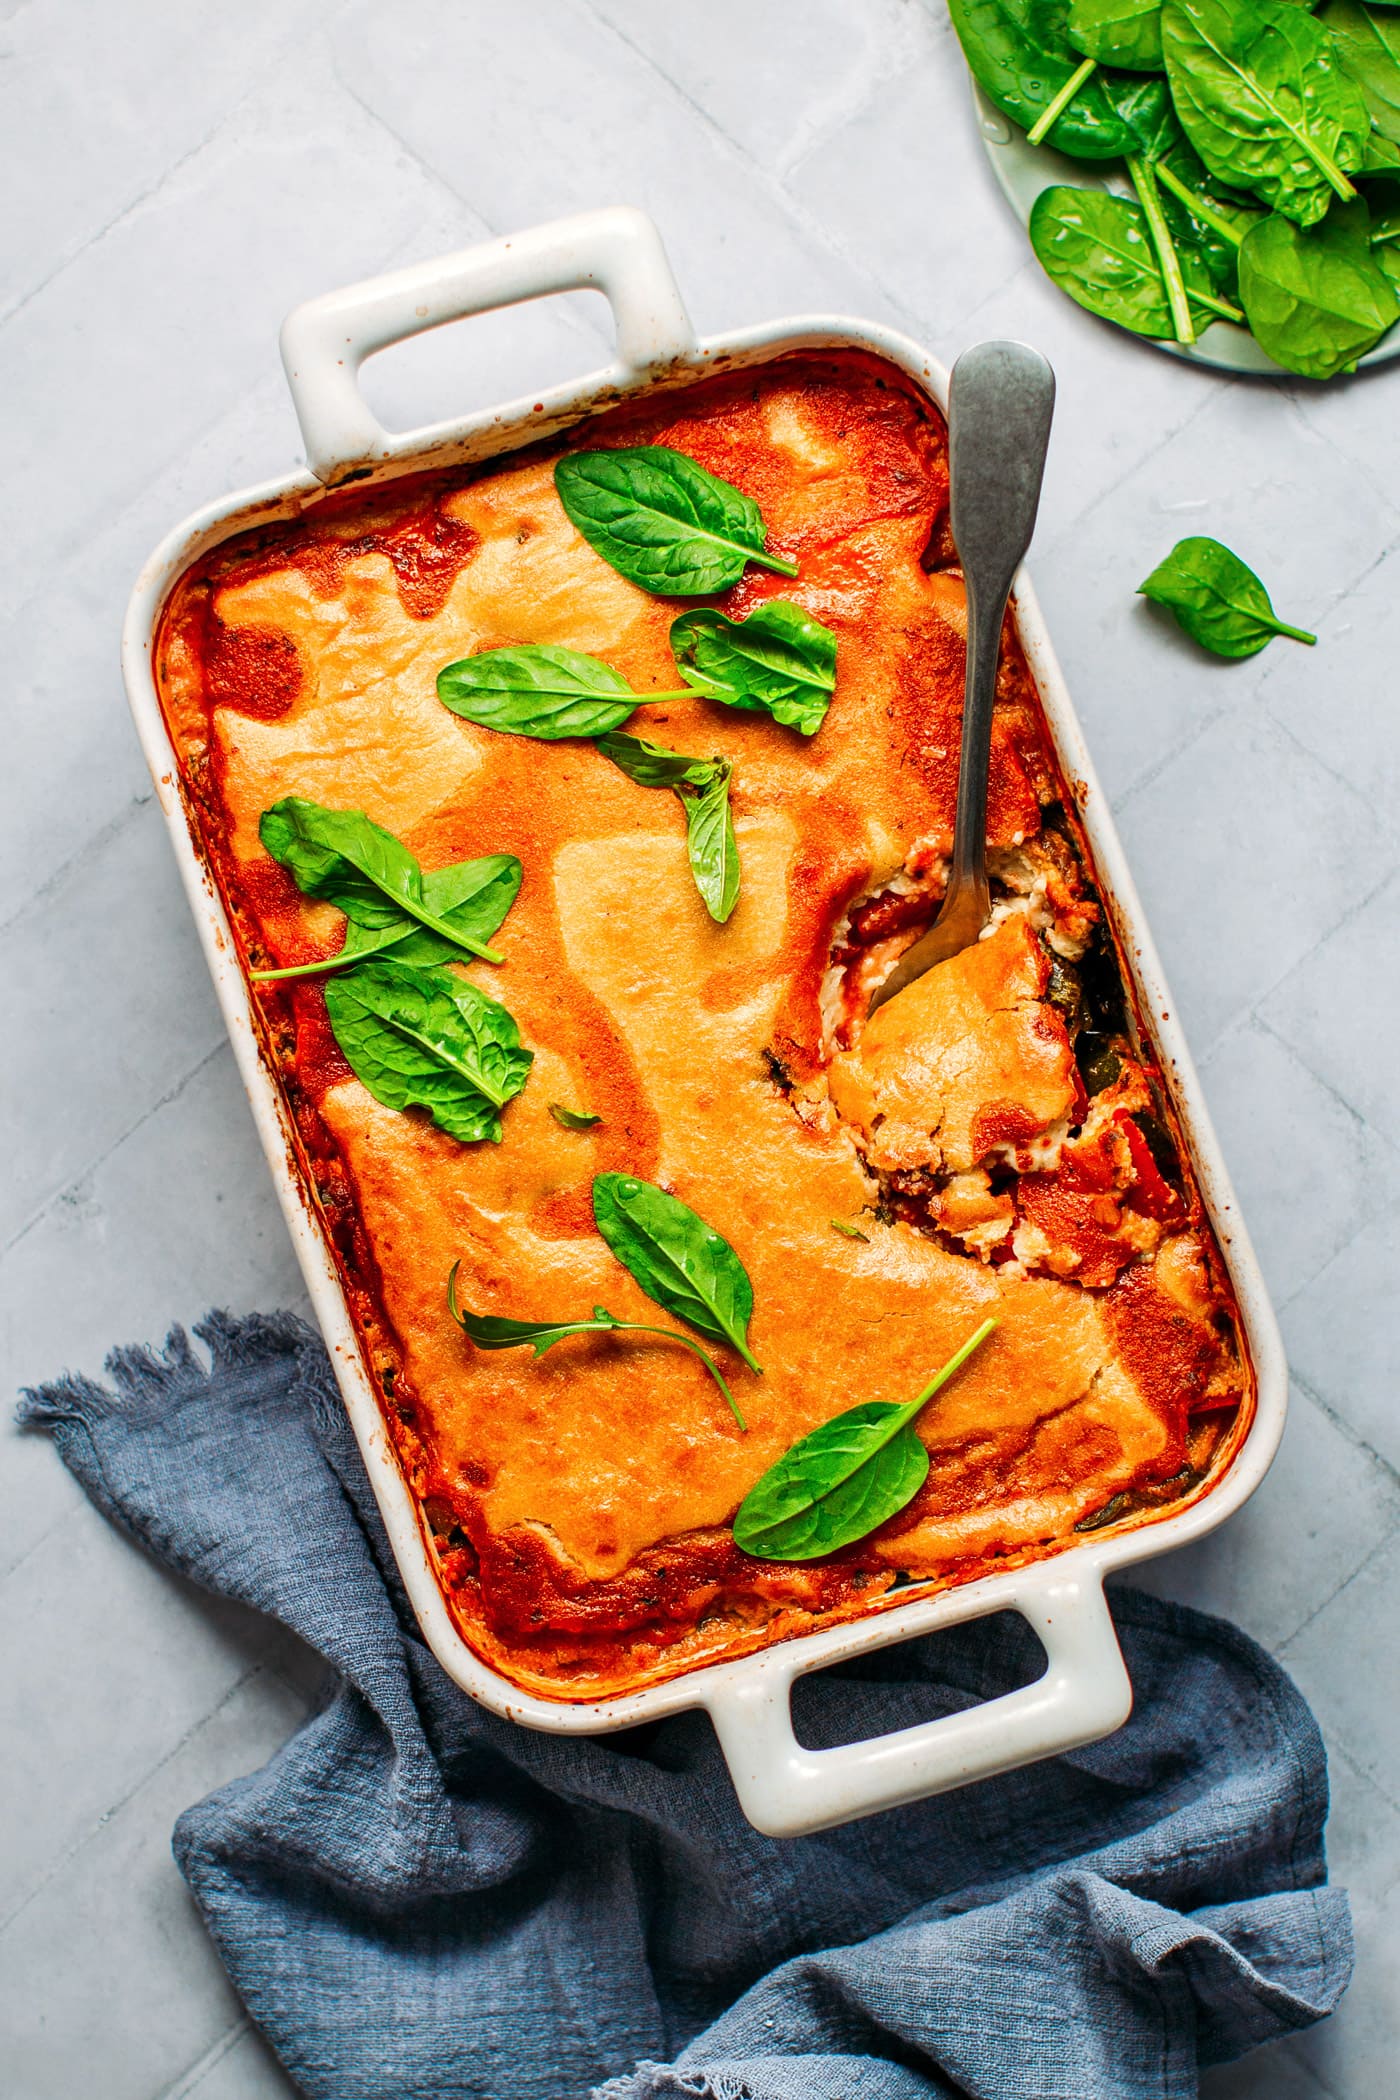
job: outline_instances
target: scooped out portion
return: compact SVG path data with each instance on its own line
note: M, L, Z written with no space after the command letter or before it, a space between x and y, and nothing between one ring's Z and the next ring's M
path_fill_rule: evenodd
M980 941L930 970L877 1010L866 1026L858 1048L835 1057L829 1074L830 1099L857 1138L868 1164L880 1172L922 1169L941 1175L965 1174L999 1146L1025 1147L1066 1121L1082 1094L1064 1016L1045 998L1051 964L1025 913L1013 913Z

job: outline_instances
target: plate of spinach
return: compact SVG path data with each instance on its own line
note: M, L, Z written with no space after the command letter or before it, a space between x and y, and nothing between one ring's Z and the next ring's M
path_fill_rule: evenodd
M1249 0L950 0L950 14L972 74L982 134L995 173L1050 279L1087 310L1182 357L1233 371L1325 379L1400 357L1400 0Z

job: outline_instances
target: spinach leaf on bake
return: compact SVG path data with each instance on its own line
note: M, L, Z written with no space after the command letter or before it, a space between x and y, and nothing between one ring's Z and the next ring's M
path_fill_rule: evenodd
M480 726L548 741L594 737L618 727L645 700L678 698L681 694L639 694L603 659L555 645L538 644L486 650L444 667L437 675L437 696L450 711Z
M706 1351L688 1335L646 1324L619 1319L602 1306L594 1306L591 1319L566 1321L522 1321L494 1315L478 1315L458 1304L456 1282L460 1264L455 1262L448 1278L448 1301L450 1313L476 1347L490 1351L530 1345L536 1361L561 1340L582 1333L636 1332L655 1336L679 1343L699 1359L718 1386L741 1431L747 1432L747 1423L721 1371Z
M700 693L737 709L768 713L777 721L810 736L822 725L836 682L836 639L833 633L788 600L771 600L759 606L743 621L734 621L715 609L698 609L680 615L670 628L670 643L682 676Z
M703 788L683 784L676 789L686 810L688 858L696 886L711 918L723 925L733 912L740 893L741 874L730 800L731 766L721 761L713 778Z
M498 854L422 872L422 895L425 906L455 936L452 940L405 916L400 924L377 928L347 920L343 945L335 954L306 963L250 973L254 981L265 982L301 978L343 968L377 955L419 966L431 966L461 958L463 937L483 944L500 926L519 892L522 876L521 862L513 855ZM497 960L495 952L480 946L472 951L487 960Z
M603 1118L597 1114L573 1110L560 1103L549 1103L549 1114L560 1126L573 1132L585 1132L601 1125Z
M724 758L696 759L622 732L613 732L597 739L597 748L640 786L672 789L686 811L688 858L697 889L712 918L723 924L732 913L740 892L740 868L729 798L732 767Z
M509 910L520 885L520 863L512 856L490 856L425 875L408 848L358 810L333 810L306 798L288 796L263 813L259 828L262 844L291 874L303 893L334 904L348 918L347 948L335 957L289 970L251 973L259 979L308 974L391 948L420 933L430 937L401 959L424 963L463 953L498 963L502 957L485 943Z
M726 1240L681 1200L658 1187L631 1176L611 1172L594 1178L593 1206L596 1225L610 1249L650 1298L712 1340L730 1344L754 1371L761 1371L747 1344L747 1326L753 1310L753 1288L742 1261Z
M442 970L420 970L388 961L373 961L328 979L324 991L334 1037L355 1074L377 1101L399 1111L421 1106L445 1132L464 1143L501 1139L500 1108L524 1087L534 1056L521 1046L518 1027L506 1008L467 981Z
M572 452L554 465L554 484L566 514L591 547L621 575L656 596L708 596L736 583L750 562L790 577L798 573L795 562L767 551L767 529L757 502L680 452L662 445Z
M734 1542L747 1554L767 1561L814 1560L860 1540L907 1506L922 1485L930 1469L930 1453L912 1425L920 1411L991 1333L998 1322L988 1318L939 1370L913 1401L903 1405L874 1401L846 1410L797 1442L765 1472L742 1501L733 1523Z

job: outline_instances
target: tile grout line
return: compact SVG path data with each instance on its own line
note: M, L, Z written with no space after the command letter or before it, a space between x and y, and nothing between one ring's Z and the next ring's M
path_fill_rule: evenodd
M1304 1375L1295 1370L1290 1374L1294 1382L1308 1399L1352 1446L1379 1469L1393 1487L1400 1491L1400 1468L1368 1442L1340 1411L1333 1407ZM1400 1508L1397 1508L1396 1528L1400 1528Z
M1249 1010L1249 1021L1271 1037L1299 1067L1313 1079L1345 1113L1358 1129L1387 1152L1393 1154L1400 1164L1400 1148L1361 1111L1345 1097L1329 1079L1314 1070L1304 1055L1258 1008L1257 1004ZM1322 946L1332 937L1330 933L1317 946ZM1349 1239L1342 1242L1342 1247L1351 1244ZM1270 991L1285 980L1280 978ZM1339 927L1347 922L1339 921ZM1327 1259L1335 1259L1335 1254Z
M175 2083L164 2087L155 2100L190 2100L204 2080L227 2056L247 2034L254 2031L251 2017L245 2010L223 2034L192 2064L179 2076Z
M80 1189L134 1136L155 1116L176 1101L195 1080L224 1052L232 1053L232 1043L227 1031L221 1028L218 1039L183 1075L75 1175L60 1187L51 1191L32 1215L0 1248L1 1263L51 1214L55 1205Z
M0 1918L0 1942L49 1884L193 1741L210 1722L216 1719L243 1688L267 1671L267 1665L257 1660L246 1667L207 1711L191 1724L161 1757L146 1769L120 1796L101 1812L96 1821L48 1866L47 1870L12 1910Z
M136 795L98 829L92 833L31 892L8 918L0 921L0 942L35 910L49 903L73 874L93 855L116 841L139 815L154 802L154 788L148 786L145 791Z
M267 80L285 66L289 53L323 33L325 24L318 20L280 40L268 53L265 64L248 82L243 91L212 120L195 143L167 165L115 213L113 217L84 237L54 269L0 314L0 332L21 316L48 288L60 280L73 265L159 196L164 187L204 151L250 101L262 92ZM350 0L333 0L332 14L344 13Z
M1339 1600L1369 1569L1374 1560L1376 1549L1368 1549L1356 1566L1289 1634L1273 1646L1272 1652L1279 1661L1286 1662L1289 1651L1326 1610ZM1393 1541L1400 1530L1400 1515L1394 1525L1384 1534L1378 1545L1382 1549ZM1382 1793L1387 1792L1368 1772L1364 1774ZM1400 1802L1392 1802L1393 1806L1400 1808Z

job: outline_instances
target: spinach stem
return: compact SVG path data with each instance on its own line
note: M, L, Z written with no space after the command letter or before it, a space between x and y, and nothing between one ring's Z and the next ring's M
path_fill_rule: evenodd
M614 1328L657 1335L681 1343L701 1360L720 1389L741 1431L747 1434L747 1423L717 1364L703 1348L691 1338L677 1331L630 1322L617 1322Z
M788 558L746 548L748 559L779 574L793 579L800 573L797 562Z
M1359 193L1354 185L1331 157L1306 136L1300 133L1298 138L1336 194L1344 202L1354 201Z
M1163 280L1176 338L1183 346L1194 344L1196 337L1179 258L1164 215L1152 165L1140 155L1128 155L1127 166L1147 223Z
M1087 57L1073 73L1045 109L1027 134L1028 143L1034 146L1042 142L1069 103L1097 69L1097 61Z
M558 1323L557 1334L588 1333L642 1332L681 1343L701 1361L720 1389L741 1431L747 1434L747 1423L717 1364L697 1342L683 1333L641 1323L618 1320L601 1307L596 1309L594 1317L588 1320ZM447 1300L451 1318L472 1338L457 1297L456 1284L461 1263L453 1262L448 1279ZM536 1358L542 1352L537 1348L531 1335L527 1333L519 1338L518 1346L535 1346ZM967 1353L981 1338L980 1332L962 1353Z
M1192 289L1189 295L1192 302L1238 325L1245 326L1245 316L1240 309L1213 295Z
M1157 162L1154 171L1157 178L1202 224L1206 225L1238 249L1242 243L1244 235L1205 199L1195 192L1164 162Z
M392 960L392 951L400 939L408 938L406 933L378 948L367 948L347 957L343 951L299 965L267 970L256 970L249 973L251 982L267 982L302 978L386 955ZM503 959L501 953L485 945L471 942L469 951L480 959L497 964ZM467 945L469 937L453 933L452 938L457 946Z
M897 1411L897 1418L890 1430L890 1437L911 1421L919 1411L956 1372L998 1325L996 1318L987 1318L968 1338L938 1371L915 1399Z
M1280 635L1310 646L1315 646L1317 641L1316 635L1275 619L1272 623L1275 631Z

